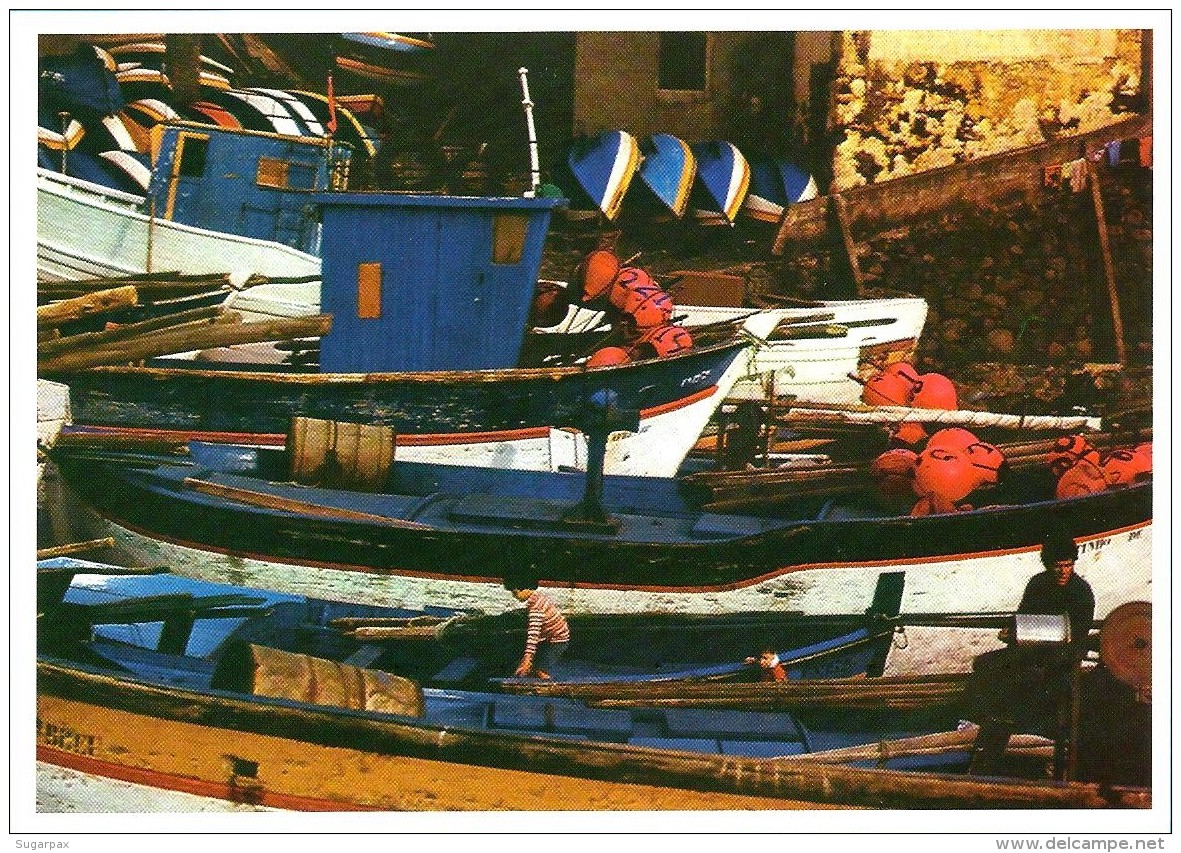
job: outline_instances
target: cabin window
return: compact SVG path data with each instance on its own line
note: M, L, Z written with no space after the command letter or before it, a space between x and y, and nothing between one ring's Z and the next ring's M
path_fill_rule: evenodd
M381 300L382 266L378 261L358 264L358 284L357 315L359 319L376 319L381 317Z
M703 92L706 88L707 74L707 41L705 32L666 32L659 34L658 88L662 90Z
M289 186L289 162L274 158L266 157L259 157L256 178L256 183L260 186L283 189Z
M515 213L496 214L493 221L492 263L503 265L517 265L521 260L529 224L529 216Z
M179 161L176 171L177 175L189 177L199 177L204 174L208 141L207 137L190 136L184 135L179 141Z

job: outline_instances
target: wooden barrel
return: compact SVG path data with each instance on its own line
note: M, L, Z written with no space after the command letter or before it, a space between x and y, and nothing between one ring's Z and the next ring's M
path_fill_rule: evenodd
M292 421L290 448L292 453L292 477L296 483L371 492L380 491L385 486L396 449L396 435L391 427L324 420L297 416Z
M286 699L317 705L358 710L376 711L418 717L423 713L423 692L415 682L385 672L357 667L325 659L252 644L241 644L227 649L216 666L211 687L259 696Z

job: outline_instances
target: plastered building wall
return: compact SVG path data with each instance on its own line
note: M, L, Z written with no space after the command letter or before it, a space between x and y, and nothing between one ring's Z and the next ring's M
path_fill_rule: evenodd
M832 118L839 142L834 153L832 190L837 191L1038 143L1062 134L1084 131L1119 120L1149 82L1141 79L1142 33L1137 30L999 30L991 31L865 31L841 33Z

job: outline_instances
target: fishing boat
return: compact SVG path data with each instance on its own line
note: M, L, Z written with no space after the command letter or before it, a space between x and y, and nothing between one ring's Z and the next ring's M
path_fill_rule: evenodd
M644 194L652 202L649 206L680 219L686 211L697 168L695 158L687 143L674 135L663 133L657 133L646 137L639 143L641 159L631 191L633 196ZM629 200L629 205L644 204L640 199Z
M229 273L233 284L240 285L253 274L279 278L319 277L319 225L307 212L307 192L332 186L333 162L347 158L347 149L321 139L227 129L188 122L173 122L162 126L160 151L145 195L123 192L41 168L37 170L38 208L38 278L48 280L122 276L171 269L187 274Z
M750 183L750 166L742 152L732 143L725 141L706 141L690 145L697 164L696 180L691 194L690 203L699 222L706 225L719 224L733 225L749 191Z
M753 220L778 224L787 206L817 198L819 191L814 177L797 164L787 160L765 157L752 157L750 161L750 189L742 207L742 213Z
M351 615L373 616L377 607L353 608L242 590L206 587L164 575L145 588L143 578L110 576L118 568L57 560L38 567L37 759L105 777L284 809L319 810L759 809L834 806L903 807L1149 807L1151 791L1126 785L965 777L961 771L975 732L958 729L954 711L946 707L871 712L834 709L761 712L691 708L602 708L574 699L424 687L397 673L397 664L333 626ZM937 739L959 741L932 758L930 737L896 743L898 734L936 733L950 725ZM857 757L880 761L876 770L841 764ZM1031 738L1016 738L1009 748L1028 751ZM896 750L893 760L882 762L885 738ZM1033 750L1044 753L1046 741L1034 736Z
M590 209L600 211L610 222L617 218L625 195L641 162L640 149L636 138L624 131L603 131L597 134L576 139L567 150L559 179L560 184L571 200L571 209L581 209L580 199L588 200Z
M142 367L102 367L66 373L61 379L70 386L76 425L174 431L174 435L210 439L210 433L252 434L263 443L283 442L295 415L389 427L406 453L412 448L437 460L460 453L485 464L541 466L550 471L562 465L586 466L585 438L559 431L579 427L591 399L607 394L638 414L638 430L611 443L610 461L626 471L653 476L673 475L718 405L747 368L743 355L771 325L760 317L701 331L691 350L617 366L588 368L576 357L519 367L547 223L560 199L424 196L396 193L323 193L311 197L321 206L324 232L323 305L332 315L331 330L320 337L317 364L261 364L235 351L218 363L164 358ZM357 241L358 235L387 234L389 239ZM555 457L559 441L573 456ZM414 270L414 275L394 276L392 270Z
M885 505L875 491L863 489L807 491L760 516L698 509L676 480L602 475L605 434L621 425L607 418L590 432L588 474L396 463L373 473L365 490L325 487L318 464L275 449L254 448L219 456L220 448L190 444L188 456L125 453L68 444L60 436L53 453L64 478L85 502L113 525L113 535L140 560L169 563L185 574L215 578L227 569L223 555L232 555L233 573L263 587L296 591L331 588L354 600L497 606L502 579L534 564L540 581L569 612L697 612L794 610L810 616L846 612L871 597L880 573L903 570L907 580L902 612L998 612L1015 607L1030 576L1040 571L1039 545L1050 528L1067 529L1082 544L1078 569L1094 589L1099 617L1126 600L1151 598L1151 482L1074 498L1054 499L1053 483L1036 469L1016 469L987 504L968 511L914 516Z

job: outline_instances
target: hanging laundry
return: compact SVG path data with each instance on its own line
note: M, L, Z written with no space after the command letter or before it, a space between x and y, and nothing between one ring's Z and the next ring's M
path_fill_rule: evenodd
M1139 139L1139 162L1142 167L1147 168L1152 168L1152 161L1153 157L1152 146L1152 136L1147 136Z
M1088 172L1088 164L1085 158L1080 158L1065 165L1069 170L1069 182L1072 191L1077 193L1086 188L1086 184Z
M1106 147L1107 160L1109 167L1115 167L1119 165L1120 161L1122 145L1120 140L1111 141Z

